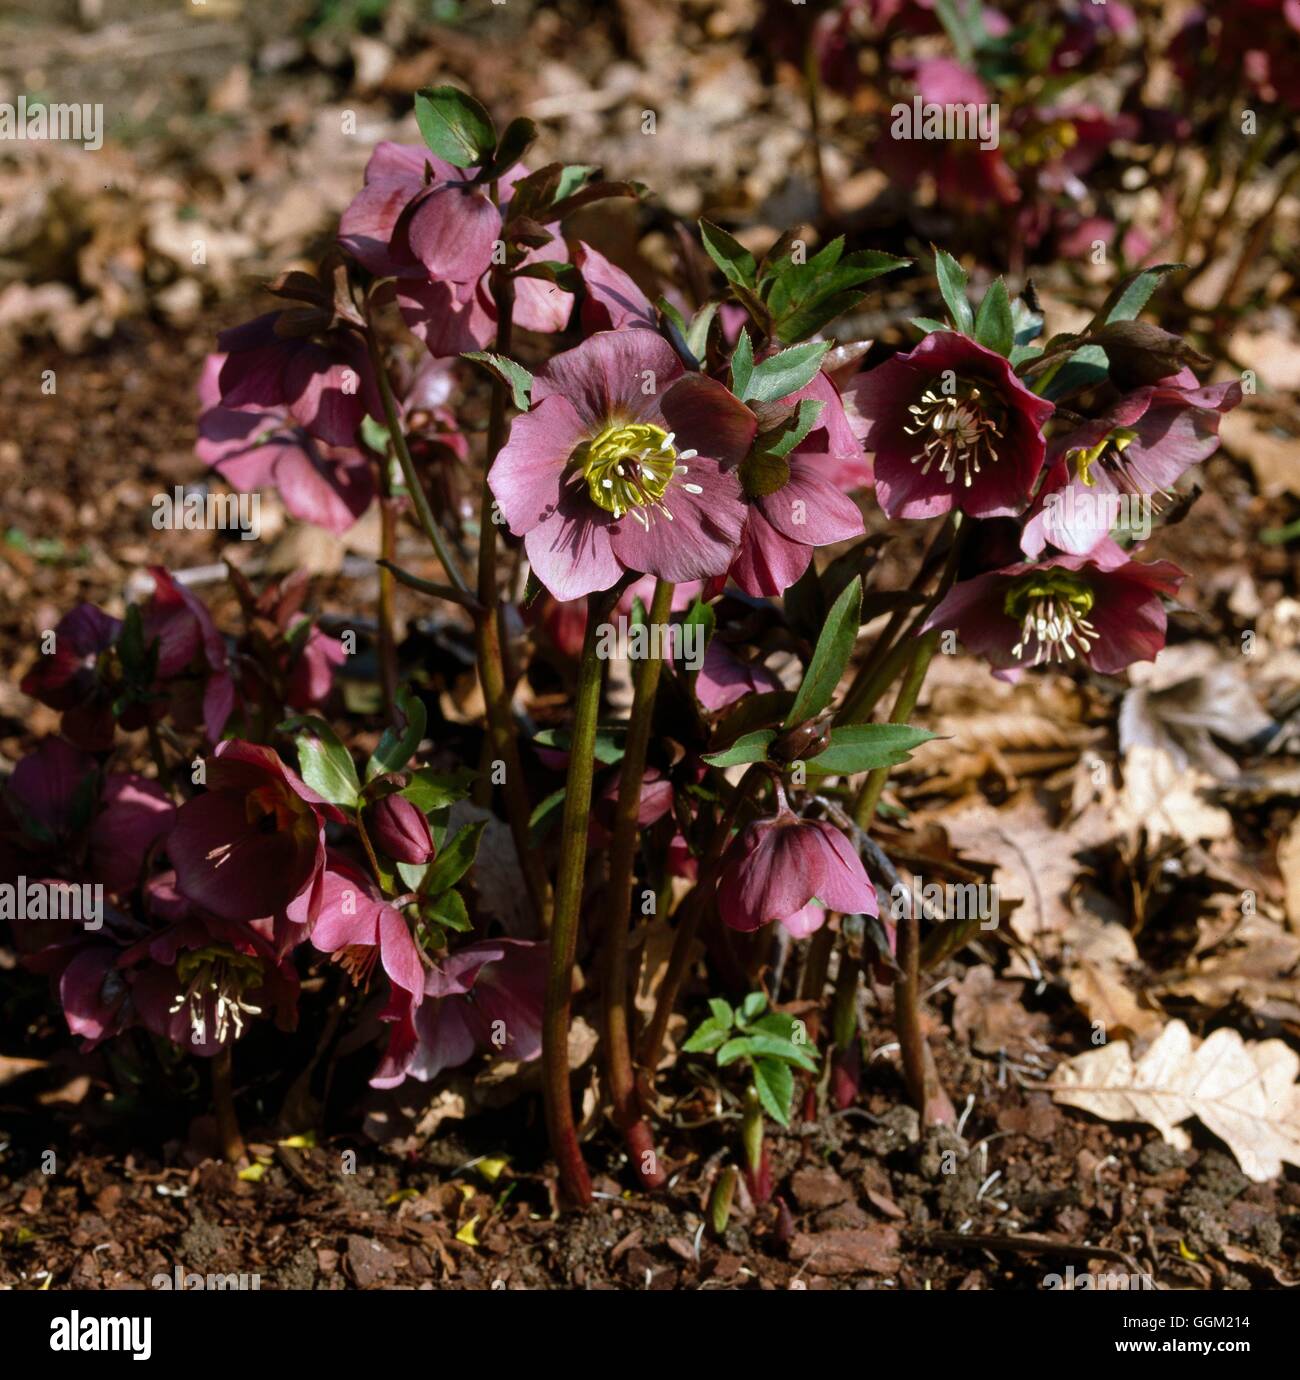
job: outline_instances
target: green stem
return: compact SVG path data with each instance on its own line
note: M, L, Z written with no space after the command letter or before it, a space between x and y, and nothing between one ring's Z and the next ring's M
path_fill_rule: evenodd
M211 1061L212 1093L221 1151L228 1163L237 1163L246 1153L235 1109L233 1095L232 1049L230 1045L223 1045Z
M659 1187L666 1178L655 1153L649 1128L642 1116L635 1086L629 1018L628 932L634 862L638 843L638 812L655 699L663 664L662 657L653 655L642 661L635 686L623 756L611 844L603 952L603 1003L606 1074L615 1123L624 1133L635 1170L646 1187ZM666 631L671 613L673 584L658 580L649 612L650 646L662 650L665 638L656 634L656 629Z
M938 644L940 631L935 629L921 637L918 642L911 645L911 660L895 701L889 722L899 724L907 722L915 707L918 696ZM860 828L867 829L874 817L879 800L890 771L890 767L881 767L869 772L855 804L854 819Z
M530 808L516 735L503 654L503 618L497 584L495 503L485 477L481 496L476 598L481 608L475 617L476 658L493 753L503 766L503 790L507 816L534 912L544 930L548 923L550 903L549 883L540 853L532 846L529 832ZM494 380L489 422L485 476L503 446L507 432L508 389L500 379ZM498 315L497 348L503 356L510 352L513 330L513 284L501 275L493 282Z
M611 601L590 598L588 602L586 635L577 691L564 806L554 913L549 939L549 964L543 1021L543 1090L550 1143L558 1165L562 1187L572 1203L583 1208L591 1203L590 1179L578 1143L573 1114L568 1061L571 991L586 862L596 735L604 666L597 654L598 629Z
M673 944L666 973L659 990L655 1010L642 1041L640 1063L652 1076L660 1059L670 1017L688 968L696 933L720 871L722 858L731 835L731 830L742 807L763 778L762 764L753 764L747 769L716 827L700 864L697 884L679 906Z
M390 437L419 523L454 586L466 594L470 588L432 511L406 442L401 419L377 337L372 324L368 323L366 341L380 392Z
M389 724L396 724L397 662L395 628L395 583L392 567L396 549L397 508L391 494L390 475L387 457L383 457L379 464L380 484L381 556L379 561L378 626L378 655L385 714Z

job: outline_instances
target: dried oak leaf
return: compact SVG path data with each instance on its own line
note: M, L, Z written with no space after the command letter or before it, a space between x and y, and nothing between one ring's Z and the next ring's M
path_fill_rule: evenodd
M1229 1147L1248 1178L1263 1183L1281 1173L1283 1162L1300 1166L1300 1091L1296 1083L1300 1057L1281 1040L1246 1043L1236 1031L1222 1027L1197 1045L1183 1022L1173 1020L1135 1063L1127 1043L1113 1042L1059 1064L1048 1086L1058 1103L1079 1108L1109 1121L1143 1122L1157 1128L1166 1142L1186 1150L1191 1139L1179 1124L1194 1116Z

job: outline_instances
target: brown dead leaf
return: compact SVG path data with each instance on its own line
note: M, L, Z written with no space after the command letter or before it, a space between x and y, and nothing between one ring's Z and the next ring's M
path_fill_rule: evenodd
M1186 1150L1191 1139L1180 1124L1193 1116L1228 1145L1247 1177L1261 1183L1280 1175L1283 1162L1300 1165L1300 1091L1296 1084L1300 1057L1281 1040L1246 1043L1235 1030L1221 1027L1197 1045L1183 1021L1172 1021L1135 1064L1127 1043L1116 1041L1059 1064L1049 1085L1058 1103L1079 1108L1109 1121L1143 1122L1157 1128L1166 1142Z
M1124 781L1115 803L1114 818L1120 828L1132 835L1145 828L1151 847L1168 837L1184 843L1229 837L1232 831L1232 820L1227 811L1207 802L1200 793L1214 781L1207 774L1193 767L1180 768L1163 748L1137 744L1127 754L1124 765Z
M1236 999L1256 1013L1285 1004L1300 1015L1300 977L1295 973L1300 960L1300 938L1258 914L1245 920L1231 932L1232 947L1195 961L1193 968L1162 980L1157 990L1173 996L1188 997L1215 1011Z

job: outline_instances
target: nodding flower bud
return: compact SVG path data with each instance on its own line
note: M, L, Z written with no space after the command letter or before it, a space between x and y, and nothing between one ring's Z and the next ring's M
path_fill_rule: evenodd
M412 802L399 794L392 794L382 798L367 809L366 828L376 846L396 861L417 864L431 861L435 854L435 847L425 816Z
M831 722L828 716L799 725L781 735L769 746L768 755L773 762L785 764L817 756L829 746L831 739Z

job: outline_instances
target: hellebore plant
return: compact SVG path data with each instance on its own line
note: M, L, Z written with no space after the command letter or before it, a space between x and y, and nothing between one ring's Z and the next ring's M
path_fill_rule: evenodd
M773 1187L770 1160L764 1137L764 1112L784 1128L788 1128L794 1100L794 1069L815 1073L818 1061L803 1022L769 1008L766 994L757 992L747 995L737 1009L718 997L709 1001L710 1015L692 1034L683 1046L683 1053L711 1053L719 1070L740 1063L747 1077L743 1098L742 1138L747 1186L755 1203L762 1205L770 1199ZM720 1234L725 1227L726 1213L719 1201L713 1212L715 1230Z
M1112 675L1159 652L1183 572L1141 549L1162 501L1216 445L1219 417L1242 400L1237 383L1200 384L1194 348L1139 316L1174 264L1124 276L1082 331L1047 335L1035 295L992 280L975 307L961 263L936 249L933 274L944 316L915 316L916 338L833 343L827 333L905 261L834 237L812 244L786 233L760 255L708 220L652 301L640 268L566 237L572 212L613 197L640 205L648 190L557 162L524 169L537 132L527 119L503 128L466 92L437 86L415 97L423 146L381 144L317 274L289 273L273 289L286 305L222 336L204 371L198 457L235 488L275 487L290 515L339 533L378 502L380 559L369 658L347 620L320 627L305 573L259 583L231 568L241 627L223 630L187 580L155 567L152 592L117 616L80 604L47 634L21 685L63 720L0 786L0 868L33 884L42 904L11 921L24 965L48 976L72 1031L93 1043L138 1027L209 1060L224 1152L239 1157L232 1047L297 1018L301 992L328 992L327 1048L344 1019L387 1034L370 1082L430 1081L481 1056L538 1060L543 1111L565 1201L591 1201L568 1061L575 1003L598 1005L602 1108L625 1145L628 1169L649 1189L669 1178L656 1137L656 1083L704 948L708 981L744 998L738 1008L708 988L711 1015L683 1047L747 1069L743 1142L750 1194L761 1205L772 1193L762 1117L789 1124L796 1069L817 1070L819 1037L833 1056L836 1099L853 1097L860 975L891 980L906 1091L924 1117L947 1114L924 1045L919 973L966 938L908 910L893 929L880 918L876 887L899 879L874 830L889 773L932 735L910 724L932 658L948 633L1000 674ZM482 706L482 736L425 709L443 703L429 637L454 637L458 672L472 654ZM881 586L880 517L892 526L927 521L925 552L903 588ZM879 34L938 22L928 6L844 6ZM630 703L605 690L615 622L632 627ZM801 30L805 54L849 53L857 22ZM87 883L108 893L100 927L77 926L64 907ZM397 586L449 612L398 635ZM398 536L407 521L427 541L427 575L397 565ZM644 1010L646 955L667 927L672 948ZM459 404L486 393L486 428ZM789 946L801 946L798 983L783 976ZM362 760L349 736L365 729L374 749Z

